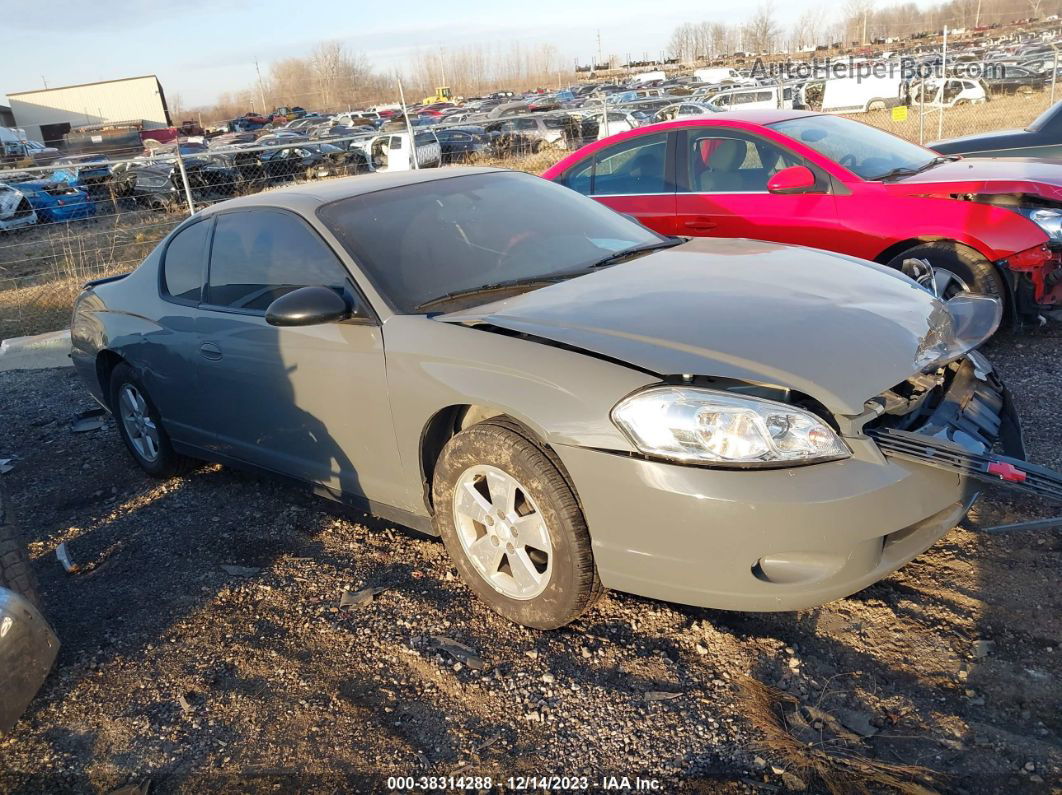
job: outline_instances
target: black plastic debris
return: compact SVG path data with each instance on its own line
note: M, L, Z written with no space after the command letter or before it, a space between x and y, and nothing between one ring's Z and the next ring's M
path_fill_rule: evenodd
M76 415L70 426L71 432L80 433L97 430L103 427L106 422L106 412L102 407L81 412Z
M485 664L474 649L448 637L438 636L431 636L431 643L433 647L446 653L457 661L462 663L470 669L480 671L485 669Z
M659 691L646 691L643 696L644 700L648 703L673 700L682 696L683 694L679 692Z
M234 565L222 564L220 568L229 575L241 577L251 577L259 574L262 570L261 568L249 567Z
M354 607L362 607L367 605L372 602L375 597L389 589L389 585L380 587L370 587L355 591L345 590L341 597L339 605L340 609L346 609Z

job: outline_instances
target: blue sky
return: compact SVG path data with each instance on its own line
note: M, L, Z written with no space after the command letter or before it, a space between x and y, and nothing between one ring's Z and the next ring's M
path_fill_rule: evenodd
M351 52L363 52L379 69L391 71L414 52L471 44L552 43L562 56L585 63L596 53L596 34L600 28L603 53L659 54L677 23L707 19L738 24L754 12L755 2L726 6L682 0L661 5L639 0L573 3L569 0L404 0L398 3L364 3L347 0L317 0L313 2L226 0L182 0L178 4L145 0L109 0L101 5L79 0L53 0L45 4L11 3L3 10L4 67L0 72L0 94L49 87L155 73L169 97L179 95L184 107L211 103L219 93L251 86L255 81L254 61L257 56L265 75L269 61L307 53L323 40L341 40ZM780 21L794 20L807 5L796 0L778 0L775 4ZM529 13L516 11L525 3Z

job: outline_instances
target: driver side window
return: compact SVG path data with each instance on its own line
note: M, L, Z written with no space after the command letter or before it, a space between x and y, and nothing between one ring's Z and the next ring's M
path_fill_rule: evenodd
M345 268L325 242L301 220L289 213L278 210L259 209L226 213L218 217L212 243L208 281L204 296L204 304L262 313L273 300L293 290L307 286L323 286L344 290L348 281Z
M690 191L696 193L755 193L766 192L769 179L778 171L789 166L803 164L802 160L774 144L732 133L714 132L699 134L691 132L689 136L688 167L688 183Z

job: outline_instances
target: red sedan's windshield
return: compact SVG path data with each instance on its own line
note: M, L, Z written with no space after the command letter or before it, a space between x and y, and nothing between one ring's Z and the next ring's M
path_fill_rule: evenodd
M765 125L799 142L848 169L864 179L873 180L888 176L916 173L936 162L935 153L884 131L859 122L831 115L815 115L798 117Z

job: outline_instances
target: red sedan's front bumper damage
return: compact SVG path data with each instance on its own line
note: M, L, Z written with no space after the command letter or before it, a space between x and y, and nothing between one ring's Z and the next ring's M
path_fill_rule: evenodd
M1028 286L1025 290L1015 289L1016 308L1019 312L1025 314L1040 310L1050 310L1062 305L1062 250L1053 249L1045 244L1018 252L1002 260L998 264L1007 271L1027 277Z

